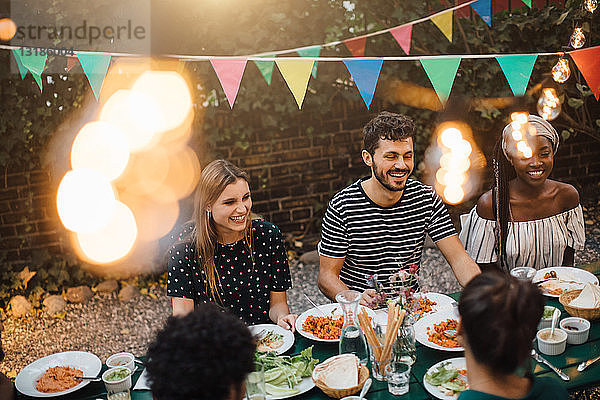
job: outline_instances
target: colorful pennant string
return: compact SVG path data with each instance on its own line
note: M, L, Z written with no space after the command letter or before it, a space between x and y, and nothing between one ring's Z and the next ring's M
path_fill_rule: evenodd
M477 0L475 3L471 4L471 8L478 14L487 25L491 27L491 0Z
M390 32L395 39L407 55L410 53L411 41L412 29L412 25L407 25L405 26L401 26L397 28L390 30Z
M367 108L370 108L383 62L382 60L346 60L344 63L352 77Z
M108 67L110 63L111 57L110 55L100 54L77 54L77 56L84 72L87 77L93 92L97 100L98 100L104 79L108 70Z
M246 59L222 59L220 60L210 60L211 64L219 80L228 100L230 106L232 109L237 96L247 61Z
M314 64L314 61L310 60L296 59L298 60L277 60L275 61L283 77L291 91L295 99L299 109L301 109L303 103L307 88Z
M259 70L259 71L269 86L271 84L274 65L274 61L265 61L255 60L253 61ZM270 56L265 56L268 57L273 57L273 55L268 55Z
M442 104L445 104L449 97L453 84L461 59L460 56L456 58L432 59L424 59L420 61L428 76Z
M364 56L366 44L366 37L358 37L360 38L344 40L344 43L352 55L356 57L360 57Z
M538 55L530 54L528 55L513 55L497 56L496 58L507 80L512 91L515 96L524 96L533 68Z
M431 20L440 30L450 42L452 42L453 26L453 12L446 12L442 14L431 18Z
M578 68L581 72L597 101L600 99L600 62L598 62L600 55L600 46L598 47L582 49L571 52L570 54Z

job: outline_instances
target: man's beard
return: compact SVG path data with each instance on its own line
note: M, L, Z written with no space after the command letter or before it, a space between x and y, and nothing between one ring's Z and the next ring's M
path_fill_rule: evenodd
M372 171L375 177L379 182L383 186L390 191L394 191L395 192L404 190L406 181L400 186L393 185L386 181L386 174L381 171L373 161ZM406 172L408 176L411 170L390 170L390 172Z

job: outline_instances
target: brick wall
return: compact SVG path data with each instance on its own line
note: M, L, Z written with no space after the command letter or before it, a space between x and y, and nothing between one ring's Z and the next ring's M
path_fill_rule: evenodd
M360 157L362 127L376 111L367 112L362 103L339 104L325 117L299 112L296 120L285 130L259 130L250 140L250 146L245 150L237 149L230 140L207 144L211 154L228 159L245 169L250 174L254 205L253 210L280 226L284 233L300 233L306 230L316 231L315 223L322 214L327 203L334 193L359 177L368 173ZM58 221L54 200L56 189L46 171L8 172L0 178L0 257L3 253L9 262L29 262L33 250L46 249L51 251L61 251L67 242L67 234ZM580 191L583 201L597 195L600 178L600 144L586 135L578 135L561 146L555 164L554 177L575 184ZM182 210L191 211L189 199ZM306 128L310 126L314 128L310 133ZM182 221L190 217L186 215L181 217ZM205 154L206 159L213 157Z

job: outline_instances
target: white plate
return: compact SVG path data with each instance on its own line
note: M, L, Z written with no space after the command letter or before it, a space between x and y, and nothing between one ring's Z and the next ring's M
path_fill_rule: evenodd
M461 347L453 348L444 347L429 341L427 328L429 327L431 332L434 328L434 324L437 324L450 318L458 321L459 317L457 311L453 309L446 309L426 316L417 321L414 325L416 340L425 346L435 349L440 350L454 352L459 352L465 350Z
M248 327L253 335L257 334L263 330L265 330L264 335L268 331L283 335L283 342L281 346L277 349L273 349L278 355L283 353L292 347L295 339L293 333L289 330L287 330L282 327L278 325L272 324L259 324Z
M38 359L22 369L17 376L15 381L15 385L18 391L25 395L36 397L50 397L61 396L75 391L87 385L91 381L85 380L71 388L60 392L50 393L39 392L35 387L38 379L45 373L48 368L59 366L70 367L76 368L83 371L83 376L97 376L101 370L102 364L99 358L90 352L72 351L57 353Z
M293 394L282 396L276 396L268 395L266 396L267 400L284 399L294 397L304 393L312 389L315 385L312 379L312 377L306 377L302 379L302 381L295 387L300 391L298 392Z
M538 270L532 281L537 282L544 279L544 274L548 273L551 271L555 271L559 279L572 280L580 282L580 283L559 282L559 286L565 290L578 289L582 289L585 283L599 284L598 278L588 271L579 268L569 267L551 267ZM561 295L549 294L543 286L540 286L544 295L557 298Z
M431 301L437 303L432 306L432 311L423 314L422 318L433 313L441 311L448 309L452 309L452 304L456 301L451 297L444 294L432 292L423 292L419 293L415 293L415 297L424 297Z
M322 339L315 336L312 333L302 330L302 325L309 315L320 317L323 315L315 308L311 308L300 315L296 320L295 327L299 334L309 339L324 342L339 342L339 339ZM329 303L331 304L320 305L319 308L326 316L344 316L341 307L338 303ZM370 318L375 319L375 312L370 308L359 305L359 311L360 313L360 308L365 309Z
M444 360L435 364L428 369L426 373L434 372L440 366L444 363L450 362L457 369L466 369L466 358L462 357L461 357ZM425 381L425 376L423 376L423 384L426 390L433 396L439 399L446 400L453 400L457 398L457 396L452 396L446 395L441 392L437 386L434 386Z

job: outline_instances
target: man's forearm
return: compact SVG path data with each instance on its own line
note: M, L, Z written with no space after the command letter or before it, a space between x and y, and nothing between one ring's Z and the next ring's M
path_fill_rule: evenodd
M462 258L460 262L461 265L453 269L456 277L462 287L466 286L466 285L472 278L481 273L479 266L468 256Z
M318 277L318 286L321 292L327 297L331 300L335 300L335 296L340 292L349 288L338 278L340 277L330 274L322 274L320 273Z

